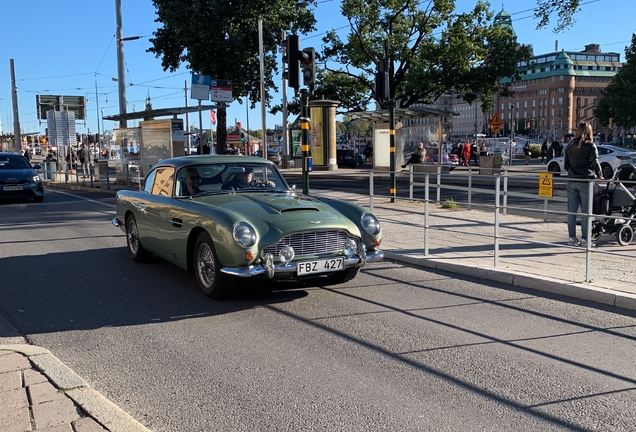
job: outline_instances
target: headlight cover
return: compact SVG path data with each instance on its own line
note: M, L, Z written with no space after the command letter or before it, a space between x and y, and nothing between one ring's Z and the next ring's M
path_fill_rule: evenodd
M373 214L369 213L364 213L361 218L361 224L363 228L366 233L372 236L376 236L380 233L381 229L380 224L377 218Z
M41 181L41 179L40 175L36 175L31 178L31 182L36 183Z
M233 237L236 243L240 246L247 249L253 246L256 242L256 234L252 226L245 222L236 222L233 227Z

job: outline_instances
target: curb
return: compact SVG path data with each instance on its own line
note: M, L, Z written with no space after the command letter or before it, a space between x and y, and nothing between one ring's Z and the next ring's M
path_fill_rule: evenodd
M549 293L629 310L636 310L636 295L588 285L584 283L563 281L542 276L537 276L513 272L502 269L469 266L428 258L409 256L385 250L384 254L386 259L432 269L473 277L479 279L492 281L510 285Z
M58 388L72 400L87 414L111 432L150 432L150 430L96 391L91 389L89 384L54 356L47 349L31 345L21 344L0 345L0 350L11 351L22 354Z

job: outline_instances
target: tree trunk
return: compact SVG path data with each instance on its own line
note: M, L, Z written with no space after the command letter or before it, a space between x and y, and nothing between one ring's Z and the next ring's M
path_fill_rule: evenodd
M218 119L217 128L217 149L216 147L217 154L227 154L227 147L226 143L227 139L227 126L226 128L227 120L227 112L225 106L219 106L217 110L217 121Z

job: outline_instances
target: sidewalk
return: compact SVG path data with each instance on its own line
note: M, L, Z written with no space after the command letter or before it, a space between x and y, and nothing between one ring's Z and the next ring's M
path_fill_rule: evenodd
M12 344L0 345L0 423L0 432L44 431L51 432L148 432L146 428L115 405L90 388L88 384L62 363L46 349L26 344Z

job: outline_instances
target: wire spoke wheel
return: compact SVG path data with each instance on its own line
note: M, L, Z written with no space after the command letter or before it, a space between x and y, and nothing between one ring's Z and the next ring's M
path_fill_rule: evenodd
M193 264L196 278L199 286L204 294L215 299L221 299L226 298L234 287L236 282L235 279L221 272L222 267L210 236L207 232L202 232L198 237L194 247Z

